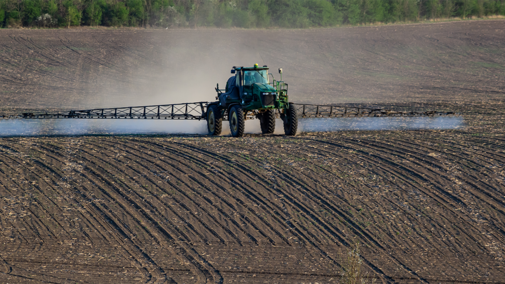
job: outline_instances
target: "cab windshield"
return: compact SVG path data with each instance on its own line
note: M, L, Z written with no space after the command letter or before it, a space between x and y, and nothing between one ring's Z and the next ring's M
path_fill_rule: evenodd
M253 71L244 71L244 86L249 86L254 84L255 83L264 83L268 84L269 83L268 76L268 70L255 70Z

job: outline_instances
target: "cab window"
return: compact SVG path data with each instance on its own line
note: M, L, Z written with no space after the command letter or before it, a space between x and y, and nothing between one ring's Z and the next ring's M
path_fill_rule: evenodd
M250 86L254 84L255 83L264 83L268 84L268 71L266 70L255 70L253 71L245 71L244 74L244 86Z

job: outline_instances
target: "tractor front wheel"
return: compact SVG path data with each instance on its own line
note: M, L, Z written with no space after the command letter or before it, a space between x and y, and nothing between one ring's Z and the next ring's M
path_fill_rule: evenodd
M294 105L290 103L289 108L284 111L284 127L285 135L289 135L292 136L296 135L298 124L296 109Z
M275 129L275 114L274 110L267 110L267 111L260 114L260 120L261 130L263 134L270 134L274 133Z
M245 123L244 114L242 108L238 105L234 105L229 112L229 120L231 133L233 137L242 137L244 134L245 127Z
M220 135L222 130L222 118L218 106L214 105L210 105L208 108L207 113L207 123L209 135Z

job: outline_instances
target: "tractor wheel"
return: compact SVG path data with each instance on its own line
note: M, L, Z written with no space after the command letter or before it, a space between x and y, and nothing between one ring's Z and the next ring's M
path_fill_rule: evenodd
M234 105L231 109L229 113L229 120L231 133L233 137L242 137L244 134L245 127L245 123L244 114L242 108L238 105Z
M267 111L261 114L260 119L261 130L263 134L270 134L274 133L275 129L275 114L274 110L267 110Z
M294 105L290 103L289 108L285 110L284 121L284 127L285 135L289 135L292 136L296 135L298 124L296 109Z
M220 135L222 130L222 118L218 106L214 105L210 105L208 108L207 113L207 121L208 131L210 135Z

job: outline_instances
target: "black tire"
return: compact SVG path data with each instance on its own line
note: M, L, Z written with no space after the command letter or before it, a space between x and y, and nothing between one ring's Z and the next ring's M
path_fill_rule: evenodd
M298 124L296 109L294 105L290 103L289 108L285 110L284 121L284 127L285 135L289 135L292 136L296 135Z
M275 111L273 110L267 110L267 111L261 114L260 116L260 120L261 130L263 134L270 134L274 133L275 129Z
M220 135L222 130L222 119L221 114L217 105L211 105L208 107L207 114L207 124L209 135Z
M230 130L233 137L243 137L245 128L245 123L244 114L242 109L239 105L235 105L230 109L228 117L230 125Z

